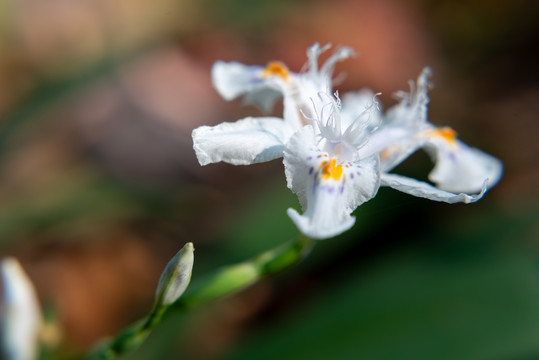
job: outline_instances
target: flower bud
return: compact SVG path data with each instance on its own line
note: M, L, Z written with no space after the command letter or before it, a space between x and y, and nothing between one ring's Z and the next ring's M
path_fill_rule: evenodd
M156 306L158 307L170 305L180 297L187 287L190 281L194 259L194 246L190 241L173 257L167 265L162 274L156 291Z

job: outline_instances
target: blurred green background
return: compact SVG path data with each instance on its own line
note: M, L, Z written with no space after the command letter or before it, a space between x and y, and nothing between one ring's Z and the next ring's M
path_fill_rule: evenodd
M43 306L61 326L56 357L75 358L104 336L111 335L149 311L158 277L168 260L189 240L196 246L193 280L211 270L238 261L294 238L298 232L285 213L286 207L300 208L296 198L287 188L280 161L246 167L217 164L201 168L195 160L190 134L194 127L260 114L257 109L223 101L211 87L210 64L220 59L260 65L276 58L298 72L306 61L305 49L315 42L352 46L360 56L339 64L336 73L343 75L339 92L367 87L382 92L381 100L386 108L394 103L391 94L408 86L426 64L434 69L429 115L431 123L454 127L462 140L504 160L505 176L480 202L470 205L438 204L385 189L355 212L357 222L352 232L321 242L304 262L243 292L171 319L160 326L141 349L125 359L455 359L539 359L539 136L538 3L533 1L427 0L248 1L136 0L0 0L0 256L16 255L36 285ZM398 170L424 180L432 166L422 153L413 156Z

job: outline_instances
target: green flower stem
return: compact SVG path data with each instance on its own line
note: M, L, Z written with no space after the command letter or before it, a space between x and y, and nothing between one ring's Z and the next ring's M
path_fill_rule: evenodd
M155 326L165 319L180 311L184 311L195 306L238 292L248 287L264 277L281 271L298 262L308 254L314 245L314 240L301 235L297 240L283 245L263 253L247 261L226 267L206 277L189 288L185 294L169 306L155 306L146 318L134 324L125 330L117 337L99 346L96 350L85 358L89 359L115 359L141 345Z

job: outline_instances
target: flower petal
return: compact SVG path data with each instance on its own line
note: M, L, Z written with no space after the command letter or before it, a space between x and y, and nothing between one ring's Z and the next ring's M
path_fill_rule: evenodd
M472 203L480 199L487 190L487 181L485 181L480 193L476 195L470 195L462 193L456 194L439 189L424 182L403 176L392 174L382 173L381 178L381 186L387 186L408 194L436 201L444 202L452 204L461 202L468 203Z
M284 151L284 164L288 187L297 195L304 211L301 216L295 209L288 209L288 214L303 233L312 238L321 239L332 237L344 232L354 225L355 219L350 214L355 208L375 195L379 186L379 165L377 156L356 162L337 162L336 158L330 159L328 154L318 149L314 132L311 126L305 126L291 137Z
M396 167L419 149L421 148L425 141L416 137L407 129L403 127L398 127L390 128L388 127L372 137L371 142L372 143L388 141L393 139L393 142L388 146L380 150L381 167L383 172L388 172Z
M244 95L244 101L249 104L253 104L260 107L263 111L268 112L272 110L274 104L282 95L282 89L278 79L272 76L267 77L263 76L264 67L260 66L250 66L242 64L238 62L228 62L218 61L213 64L211 75L214 86L222 97L227 100L232 100L240 96Z
M416 138L412 132L408 128L401 126L386 125L376 130L369 136L367 140L358 150L358 155L363 158L376 154L380 154L380 164L382 172L387 172L391 170L407 158L423 144L426 140Z
M400 99L399 103L388 109L383 124L378 130L374 132L370 140L360 152L364 155L369 152L379 152L380 154L382 171L387 172L394 168L407 158L419 148L423 146L425 140L415 135L432 126L427 121L427 105L429 101L427 93L429 85L428 78L431 72L430 68L426 67L419 76L416 83L410 81L411 92L409 93L403 91L396 94Z
M369 123L367 130L373 130L369 127L374 127L380 124L382 119L382 115L377 102L375 104L375 95L370 89L364 89L356 92L348 92L343 95L342 100L342 104L340 113L341 119L341 127L344 129L348 128L360 118Z
M318 61L321 54L328 50L331 46L331 44L327 44L321 47L319 43L316 43L307 49L307 52L309 71L312 76L316 76L321 75L328 78L328 80L332 76L334 68L337 62L342 61L354 55L355 53L353 49L349 47L343 46L337 49L325 62L319 71Z
M352 212L359 206L375 196L380 186L380 163L378 155L374 155L370 157L356 162L354 162L348 169L345 165L344 172L346 176L346 182L344 186L344 193L350 194L347 198L345 203L348 211Z
M425 149L432 155L435 160L436 165L429 175L429 179L442 189L453 192L477 192L481 190L487 178L489 187L494 186L499 180L503 171L503 166L500 160L478 149L470 147L456 139L448 139L441 136L431 136L425 145Z
M249 117L232 123L225 122L215 126L202 126L194 130L192 134L193 140L193 147L200 164L205 165L221 161L236 165L245 165L269 161L281 157L284 149L285 144L293 132L292 128L280 118L266 117L253 118Z
M407 126L411 126L417 129L427 122L427 105L429 101L429 98L427 94L429 85L428 78L431 73L431 68L425 67L419 76L416 83L410 80L410 85L411 89L410 93L402 91L395 94L401 100L398 104L388 109L386 116L387 122L394 125L398 124Z
M41 323L41 311L34 287L19 263L15 258L5 258L0 263L0 267L2 278L2 297L1 301L2 305L1 320L2 329L0 331L2 338L2 354L1 358L12 359L35 359L38 351L38 339Z

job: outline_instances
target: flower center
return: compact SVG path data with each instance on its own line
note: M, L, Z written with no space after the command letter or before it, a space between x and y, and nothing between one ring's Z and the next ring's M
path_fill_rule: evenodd
M332 158L329 162L325 161L324 161L320 164L319 171L321 170L322 179L325 180L331 179L335 181L336 181L340 180L343 175L343 169L342 165L336 165L336 158Z
M266 67L263 71L263 76L271 76L273 75L281 77L283 80L287 80L289 76L289 71L285 64L279 61L273 61L268 63Z

